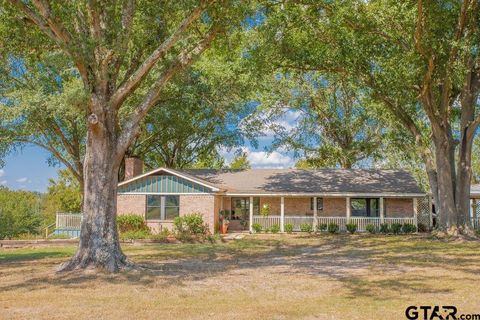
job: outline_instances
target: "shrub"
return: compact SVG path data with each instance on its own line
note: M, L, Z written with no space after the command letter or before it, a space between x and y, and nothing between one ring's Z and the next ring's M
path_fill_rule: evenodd
M418 232L428 232L428 227L423 223L418 223Z
M327 224L323 223L322 224L318 224L318 230L321 231L326 231L328 226Z
M139 215L131 214L127 214L129 215L121 215L117 216L117 225L120 233L123 233L133 231L133 232L138 231L142 231L147 230L149 229L145 222L144 217Z
M312 225L307 223L304 223L300 225L300 229L302 232L306 232L310 233L314 230L313 229Z
M293 227L294 228L293 224L288 223L284 225L285 231L285 232L290 233L294 232L293 231Z
M367 224L366 227L366 231L370 233L371 234L372 234L376 233L376 226L373 224Z
M163 242L167 242L168 238L169 237L171 233L167 228L163 228L158 234L151 235L151 239Z
M402 227L402 231L407 234L416 232L417 230L416 226L414 224L404 223Z
M357 229L357 225L354 223L350 223L346 224L346 226L347 231L351 234L354 234L355 233Z
M255 233L258 233L262 231L262 225L261 225L258 223L254 223L253 225L252 223L252 228Z
M338 224L334 223L330 223L329 225L328 223L327 230L328 232L333 234L338 232L339 231L339 227Z
M390 232L390 225L385 223L383 224L381 224L380 227L380 232L386 234Z
M120 239L125 240L145 239L149 237L150 236L150 232L146 230L137 230L135 231L130 231L124 232L119 234Z
M400 233L402 228L402 224L398 223L394 223L391 225L391 229L392 233L397 234L399 234Z
M203 241L209 234L208 226L204 223L202 214L198 213L193 213L183 216L179 216L174 219L174 231L175 237L179 240L183 242L190 242L196 240Z
M274 224L270 229L271 232L274 233L278 233L280 230L280 226L278 224Z

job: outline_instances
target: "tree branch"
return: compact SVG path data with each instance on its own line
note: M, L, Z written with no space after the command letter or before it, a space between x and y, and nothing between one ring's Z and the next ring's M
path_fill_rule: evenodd
M191 24L197 20L205 9L207 3L212 1L205 1L193 11L190 14L182 23L173 34L162 43L140 66L130 77L127 81L120 86L113 95L110 101L111 105L117 109L121 106L123 101L137 88L149 72L164 55L175 45L185 32L191 25Z
M210 46L219 31L218 26L213 26L209 32L204 37L193 49L189 51L185 50L180 53L177 58L175 63L165 70L153 85L142 101L131 116L126 122L122 129L122 133L119 139L118 148L121 150L125 150L133 139L138 135L140 128L140 123L143 119L150 108L158 101L162 87L169 80L181 69L186 67L191 64L194 58L198 56Z

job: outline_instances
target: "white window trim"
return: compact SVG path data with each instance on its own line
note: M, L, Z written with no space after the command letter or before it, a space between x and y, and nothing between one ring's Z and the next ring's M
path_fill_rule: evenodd
M145 221L171 221L170 219L166 219L166 197L170 195L157 195L153 194L151 195L147 195L146 207L145 216ZM158 206L149 206L148 203L148 196L160 196L160 215L160 219L147 219L147 215L149 207L150 208L159 208ZM180 208L180 202L178 206L168 206L170 209L170 207Z

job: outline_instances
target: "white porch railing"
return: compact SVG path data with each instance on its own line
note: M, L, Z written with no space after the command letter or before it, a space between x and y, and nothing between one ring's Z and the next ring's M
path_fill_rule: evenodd
M334 223L338 225L340 231L346 231L346 223L356 223L358 232L366 232L366 226L370 224L374 225L378 230L383 222L390 225L395 223L404 224L412 224L417 226L417 221L415 217L395 218L385 217L382 222L381 218L377 217L327 217L317 216L317 221L318 225L323 224L329 224ZM281 215L270 215L266 217L257 215L253 215L253 224L257 223L261 225L263 229L270 229L274 224L281 225ZM284 220L284 224L293 224L293 231L300 231L300 224L314 224L314 217L310 216L295 216L285 215ZM480 218L476 222L480 224Z
M256 225L256 223L261 225L263 230L268 229L269 229L274 225L276 224L280 226L281 222L280 216L278 215L279 216L270 215L266 217L259 215L255 215L254 214L252 223Z
M83 215L78 213L57 213L56 218L56 229L69 229L80 230L81 228L81 224Z
M296 231L300 231L300 226L303 224L309 224L313 226L314 222L314 218L310 216L285 216L285 224L289 224L293 225L293 230Z

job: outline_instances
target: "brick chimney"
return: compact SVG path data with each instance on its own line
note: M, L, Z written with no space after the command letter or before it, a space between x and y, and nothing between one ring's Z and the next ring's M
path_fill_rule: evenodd
M125 180L128 180L139 175L143 174L143 162L141 159L137 158L130 157L125 159Z

